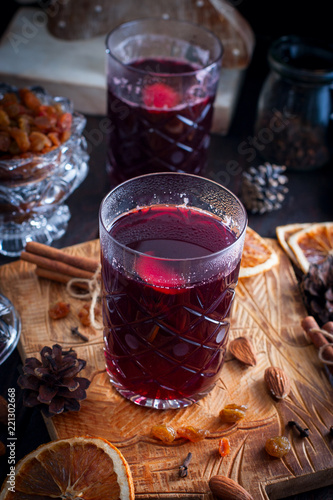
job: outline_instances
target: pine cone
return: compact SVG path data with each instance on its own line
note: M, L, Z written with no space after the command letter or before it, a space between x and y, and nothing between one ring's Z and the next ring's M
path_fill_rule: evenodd
M306 305L309 311L317 320L323 324L329 321L333 321L333 255L329 255L321 264L311 264L308 273L304 275L301 283L301 287Z
M241 194L241 198L245 206L250 212L263 214L264 213L281 208L282 203L288 190L286 186L288 179L283 173L287 168L283 166L272 165L267 162L263 165L261 165L257 168L251 166L248 171L243 173L243 178Z
M25 406L32 407L36 406L40 408L44 415L48 417L69 411L79 411L80 407L80 402L86 398L86 390L90 384L90 380L76 375L86 366L86 361L77 358L77 353L73 350L63 351L60 345L56 344L51 348L46 346L40 351L41 361L34 357L26 358L23 368L23 374L18 377L18 384L23 390L23 403Z

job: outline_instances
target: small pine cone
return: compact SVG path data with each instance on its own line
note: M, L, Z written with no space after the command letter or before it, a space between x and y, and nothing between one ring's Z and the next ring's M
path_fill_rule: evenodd
M90 381L85 378L76 376L85 367L86 361L77 358L77 353L73 350L63 351L60 345L56 344L51 348L46 346L40 351L41 361L34 357L26 358L23 368L23 374L18 377L18 384L23 390L23 404L28 407L32 407L36 406L40 408L44 415L48 417L69 411L79 411L80 407L80 402L86 398L86 389L90 386Z
M327 258L322 263L310 265L308 273L304 275L301 284L301 288L307 308L310 314L314 316L318 322L324 324L329 321L333 321L333 255L329 254Z
M243 179L241 193L241 198L246 208L252 213L258 213L260 214L281 208L285 195L288 191L286 185L289 179L283 173L287 167L267 163L256 168L252 166L247 172L243 172Z

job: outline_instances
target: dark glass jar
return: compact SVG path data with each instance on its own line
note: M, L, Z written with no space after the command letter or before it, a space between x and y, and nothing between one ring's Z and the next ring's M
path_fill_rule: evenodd
M330 158L329 137L329 124L331 116L331 88L333 80L333 47L328 44L295 36L285 36L273 42L268 53L270 72L262 88L258 103L257 115L255 123L255 135L257 149L264 160L280 165L284 165L291 170L311 170L325 165Z

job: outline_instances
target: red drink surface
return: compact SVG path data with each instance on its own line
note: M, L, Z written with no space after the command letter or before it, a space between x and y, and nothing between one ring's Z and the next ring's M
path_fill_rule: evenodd
M222 267L210 280L187 283L185 277L189 260L184 260L182 268L178 259L188 259L208 256L230 245L235 241L235 237L219 219L204 212L183 207L168 207L156 206L130 212L116 221L109 231L113 238L130 248L140 252L135 261L133 276L129 276L124 270L115 268L102 256L102 270L105 353L107 368L111 381L126 396L133 394L138 396L133 399L140 404L146 399L159 400L174 400L192 402L207 394L217 381L224 359L229 327L229 317L239 270L239 265L228 274Z
M199 68L180 61L156 60L150 59L132 62L130 66L138 70L143 70L158 75L147 80L142 76L142 82L139 86L134 81L122 86L109 84L108 97L108 115L111 120L111 130L108 141L108 163L112 182L120 182L135 176L155 172L178 171L199 174L205 166L210 138L209 134L212 121L214 95L207 95L198 85L196 79L187 76L183 79L193 83L188 89L180 88L181 74L197 71ZM171 75L179 75L176 88L172 86L172 79Z

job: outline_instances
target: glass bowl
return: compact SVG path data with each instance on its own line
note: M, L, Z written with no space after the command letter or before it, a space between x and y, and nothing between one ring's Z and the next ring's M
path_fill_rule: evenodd
M0 160L0 254L13 257L19 256L28 241L36 241L47 244L60 237L65 233L70 215L69 207L63 203L73 191L82 183L88 172L88 162L87 143L82 133L86 123L85 117L80 113L73 111L73 104L69 99L62 97L53 97L40 87L30 87L44 104L61 103L64 111L71 113L73 118L70 138L55 149L43 154L34 154L26 158ZM17 92L17 88L0 83L0 98L7 92Z
M19 316L15 308L9 299L0 293L0 365L4 362L14 350L19 340L21 331L21 321Z

